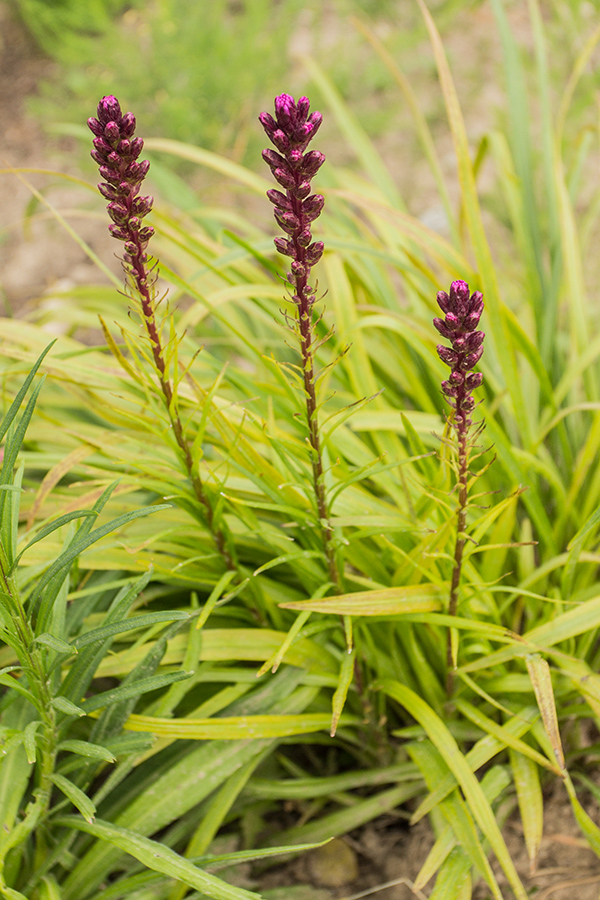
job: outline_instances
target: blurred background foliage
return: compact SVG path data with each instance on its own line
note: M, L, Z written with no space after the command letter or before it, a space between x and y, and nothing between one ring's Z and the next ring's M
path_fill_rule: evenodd
M324 65L343 96L353 107L371 136L381 136L396 129L400 103L392 75L352 25L353 16L371 19L390 52L418 79L433 82L436 76L430 54L411 53L427 36L416 4L402 0L213 0L129 0L90 0L9 0L42 51L58 63L54 75L39 86L39 97L31 99L31 109L46 125L86 121L91 97L118 92L127 107L135 108L147 135L168 136L213 150L255 166L261 137L255 125L256 110L265 107L281 89L302 93L306 88L306 73L301 59L310 54ZM481 0L439 0L431 5L442 34L460 15L467 16L481 6Z

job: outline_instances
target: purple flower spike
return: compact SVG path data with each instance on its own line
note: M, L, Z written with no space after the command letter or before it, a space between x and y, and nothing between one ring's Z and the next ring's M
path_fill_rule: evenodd
M123 115L118 101L113 95L102 97L97 109L97 118L88 118L88 126L94 135L92 157L99 167L99 172L105 183L98 185L100 193L109 201L107 209L114 224L108 227L112 236L125 243L124 263L138 271L147 261L146 248L149 240L154 232L152 226L140 227L141 219L152 209L153 197L138 197L141 185L149 169L149 161L136 162L143 148L143 142L140 138L132 139L135 131L135 118L130 111Z
M442 381L442 391L448 401L455 409L455 426L459 433L465 432L472 421L468 414L474 409L475 403L471 392L482 383L483 377L480 373L465 374L474 368L483 353L484 332L476 330L484 307L481 291L477 291L471 294L467 283L458 279L451 284L449 294L440 291L437 296L438 305L445 315L445 319L435 318L433 323L438 332L451 343L451 347L437 345L437 351L440 359L452 369L448 381Z
M311 180L325 160L324 155L317 151L304 152L321 123L322 117L320 113L314 112L309 115L310 105L308 98L302 96L297 102L289 94L281 94L275 100L275 117L265 112L260 115L259 119L266 133L278 152L270 149L263 151L263 158L271 169L275 179L285 192L274 190L268 191L268 197L275 207L274 217L288 238L277 238L274 244L280 253L291 257L296 265L292 266L292 283L295 289L294 299L299 308L309 310L314 302L314 292L308 284L310 269L321 257L323 250L322 242L312 243L311 224L321 213L325 199L319 194L311 194Z

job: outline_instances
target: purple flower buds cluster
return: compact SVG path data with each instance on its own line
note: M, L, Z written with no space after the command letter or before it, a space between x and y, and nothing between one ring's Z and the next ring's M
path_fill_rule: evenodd
M105 182L97 186L101 194L109 201L107 209L113 223L109 229L114 238L125 242L124 262L136 265L147 262L145 249L154 232L152 226L143 226L142 220L152 208L154 198L138 196L143 181L149 169L149 161L137 162L143 147L142 139L133 137L136 124L134 115L130 112L123 115L118 101L113 95L102 97L97 109L97 118L89 118L87 124L94 135L92 157L98 163L100 175Z
M306 283L311 268L323 255L323 242L312 242L311 223L320 215L325 199L320 195L311 193L311 180L325 160L325 155L315 150L306 152L307 147L321 125L322 117L318 111L309 114L310 104L308 98L302 96L296 104L293 97L283 93L275 99L275 119L265 111L258 117L267 135L278 151L267 149L263 151L263 158L271 169L275 179L285 191L269 190L267 195L275 207L275 219L287 236L275 239L275 246L279 252L292 258L291 273L287 279L296 289L296 302L309 301L314 292Z
M468 284L461 280L452 282L449 295L444 291L437 293L437 302L445 316L444 319L434 318L433 323L439 333L451 343L451 347L437 345L439 358L451 368L449 379L442 382L442 390L448 401L455 409L455 425L460 430L470 425L472 420L468 417L476 405L471 392L482 384L483 374L471 372L483 353L484 332L476 330L484 307L481 291L476 291L471 296Z

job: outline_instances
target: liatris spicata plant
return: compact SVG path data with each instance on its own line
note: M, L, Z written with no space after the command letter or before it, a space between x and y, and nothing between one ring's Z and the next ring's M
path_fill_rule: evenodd
M259 117L267 135L279 152L269 149L263 150L263 158L271 169L275 179L285 191L269 190L266 194L275 207L275 219L288 237L275 238L275 246L280 253L291 258L291 270L287 276L296 315L291 328L299 337L309 443L310 447L314 490L330 580L337 590L341 590L341 578L337 560L333 529L331 524L324 481L324 471L318 424L314 361L316 346L313 309L317 300L316 289L309 282L312 267L321 259L324 247L322 241L313 241L311 227L322 211L324 204L323 195L311 193L311 181L325 160L324 154L315 150L307 151L307 147L321 125L322 115L316 111L309 114L310 104L308 97L301 97L297 102L289 94L282 94L275 98L275 118L265 111Z
M449 603L449 615L456 615L464 549L466 541L466 520L468 500L469 459L471 414L476 406L472 391L482 384L483 374L472 371L483 354L484 332L476 330L484 307L481 291L471 294L467 283L459 279L451 283L449 294L442 291L437 294L437 302L446 318L434 318L433 323L438 332L451 343L451 347L438 344L437 351L440 359L452 369L448 379L442 382L442 390L448 402L454 409L452 424L456 435L458 464L457 473L458 502L457 519L457 531ZM447 684L448 694L452 693L453 681L452 671L455 663L452 641L452 632L448 632L447 663L448 669Z
M152 355L169 419L185 470L217 548L230 571L236 568L230 544L221 525L215 519L214 509L193 459L178 410L172 382L168 372L168 358L156 317L157 298L155 288L157 276L156 267L148 265L147 245L154 232L152 226L143 226L142 221L153 207L153 197L139 197L140 189L149 169L149 161L137 162L143 148L143 139L134 137L136 119L130 111L123 115L118 101L113 95L102 97L97 109L97 118L88 118L88 126L94 135L92 157L99 164L99 171L105 182L97 186L108 202L107 210L114 223L108 227L113 237L124 242L123 267L126 274L128 292L132 299L139 299L142 321L151 346Z

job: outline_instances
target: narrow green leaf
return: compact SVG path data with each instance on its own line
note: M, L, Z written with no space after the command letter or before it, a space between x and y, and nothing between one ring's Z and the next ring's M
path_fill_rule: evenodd
M232 717L222 716L202 719L184 718L174 718L168 719L134 714L130 715L123 727L128 730L142 731L173 739L204 740L237 740L270 738L306 734L322 730L329 730L331 726L331 716L326 713L307 713L299 715L259 715ZM360 717L347 715L343 717L342 724L347 725L360 723Z
M548 663L538 654L526 655L525 660L541 714L544 727L552 746L553 751L561 771L565 771L565 762L560 735L556 707L552 685L550 669Z
M550 762L541 754L526 743L513 735L505 728L488 717L466 700L457 697L455 702L458 710L467 718L483 730L494 736L518 753L527 757L533 762L548 769L557 775L561 776L561 770L555 765Z
M429 896L429 900L471 900L471 879L470 874L471 862L468 856L459 848L454 848L441 867L438 873L433 891Z
M189 678L194 673L184 672L174 672L168 674L152 676L144 679L140 679L94 696L82 702L83 713L87 714L98 709L117 703ZM147 731L148 729L138 729Z
M442 608L445 590L441 585L426 584L394 587L358 592L311 600L290 602L279 604L283 608L355 616L399 615L420 612L436 611Z
M77 809L88 823L93 823L96 811L96 807L93 803L80 788L63 776L57 773L52 773L51 778L52 782L58 787Z
M204 895L215 900L260 900L260 895L231 885L200 869L168 847L160 843L139 835L125 828L100 820L93 823L86 823L75 817L63 816L54 820L57 825L78 829L104 841L111 843L132 856L148 868L162 873L200 891Z
M35 763L36 759L36 732L38 728L43 723L39 720L35 720L27 725L23 734L23 741L28 763L31 764Z
M68 739L59 743L57 747L57 751L68 751L88 758L106 761L112 763L116 762L116 758L110 750L100 745L84 741Z
M338 684L334 693L332 701L332 715L330 733L331 737L335 736L337 728L345 703L349 688L352 683L354 676L354 667L356 655L356 650L352 648L352 651L344 653L340 669Z
M74 639L69 646L77 651L89 645L99 641L103 641L107 638L141 628L145 628L158 623L184 620L189 618L189 613L181 611L150 613L138 616L134 616L126 620L111 623L89 631Z
M600 858L600 830L582 806L578 799L571 779L567 772L565 772L564 782L571 802L575 817L585 837L596 856Z
M43 528L28 542L15 559L15 564L19 561L24 553L32 546L45 538L64 525L75 519L85 517L95 517L99 514L94 510L80 510L74 512L68 513L57 518Z
M51 705L60 711L68 715L82 716L86 715L86 711L66 698L61 696L57 696L51 700Z
M45 633L38 636L34 639L34 643L39 643L61 654L65 654L72 655L77 653L77 649L72 645L60 639L49 633Z
M82 539L77 535L70 545L46 571L39 581L31 600L32 606L36 603L45 587L57 573L66 568L84 551L105 536L138 518L150 515L161 510L171 508L171 504L161 504L155 506L133 510L114 519L93 531Z
M539 776L538 769L532 759L510 749L509 753L523 829L530 867L530 874L534 874L543 833L543 809L544 805Z
M0 425L0 441L4 437L8 429L17 415L27 391L44 358L57 341L53 340L43 351L37 359L22 385Z
M379 683L382 690L405 707L424 728L432 742L446 763L464 792L469 808L483 833L488 840L518 900L527 900L527 895L517 873L489 803L485 797L482 790L469 765L448 729L431 708L413 691L396 681L386 680Z

